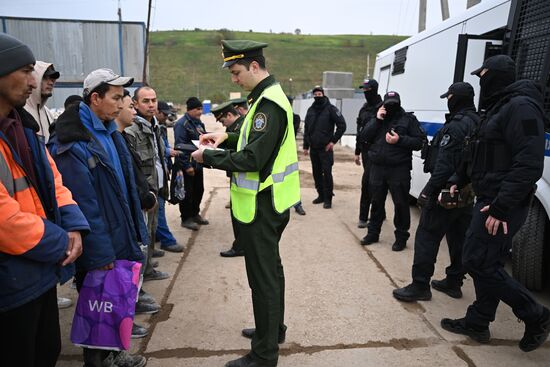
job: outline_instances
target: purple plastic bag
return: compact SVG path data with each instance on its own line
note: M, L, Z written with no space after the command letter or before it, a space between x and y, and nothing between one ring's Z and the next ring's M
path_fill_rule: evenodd
M87 273L80 292L73 320L71 335L71 340L75 345L97 349L120 350L129 350L131 334L139 283L140 263L126 260L115 260L113 270L94 270Z

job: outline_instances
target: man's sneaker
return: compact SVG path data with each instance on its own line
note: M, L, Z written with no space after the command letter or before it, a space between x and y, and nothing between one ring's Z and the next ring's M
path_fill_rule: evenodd
M132 355L125 351L121 351L114 359L114 365L118 367L142 367L146 366L147 362L146 358L140 355Z
M156 301L152 295L146 292L142 289L141 288L139 294L138 298L138 302L140 302L150 304L156 304Z
M392 251L398 252L404 250L406 247L406 241L398 240L397 240L393 243L392 247Z
M445 318L441 320L441 326L443 329L456 334L460 334L465 335L478 342L484 344L489 343L491 335L488 327L477 327L467 324L465 318L457 319L451 319Z
M163 257L165 254L166 253L162 250L157 249L153 249L152 257L155 258Z
M148 329L142 326L133 323L132 327L132 331L131 338L133 339L137 339L146 337L148 334Z
M147 274L144 274L143 278L143 282L144 281L161 280L169 278L170 276L168 273L156 270L157 269L153 269L151 273Z
M135 310L135 314L155 314L159 312L160 308L159 304L153 303L146 303L139 301L136 303Z
M367 223L368 225L367 221L365 221L359 220L357 227L363 229L363 228L367 228Z
M72 306L73 302L71 299L62 297L57 297L57 304L59 309L64 309L69 307Z
M161 246L162 249L169 252L178 253L184 252L185 248L183 245L177 243L173 243L175 244Z
M247 338L252 339L255 333L255 328L247 328L242 330L242 336L246 337ZM278 343L281 344L285 342L286 336L286 331L279 331L278 339Z
M294 207L296 208L295 209L296 213L303 216L307 214L306 213L302 206L303 205L298 205Z
M427 285L423 287L414 282L404 287L393 290L393 296L397 299L401 301L409 302L422 301L429 301L432 297L431 291Z
M371 234L367 234L366 236L362 238L360 242L362 246L363 245L371 245L369 244L377 243L379 240L379 236Z
M533 351L541 346L545 342L549 335L550 331L550 311L544 306L542 316L537 322L533 323L526 323L524 335L519 343L519 347L522 351L527 352Z
M196 216L192 218L194 222L200 225L208 225L209 223L209 221L205 219L200 215L196 215Z
M159 265L159 261L157 260L153 260L151 261L151 265L153 268L157 268Z
M463 296L460 285L449 282L447 278L440 280L432 280L431 283L432 288L439 291L444 293L453 298L459 299Z
M194 222L192 218L189 218L181 222L181 227L196 231L199 230L199 226L198 224Z
M319 196L311 202L314 204L319 204L324 203L324 198L320 196Z

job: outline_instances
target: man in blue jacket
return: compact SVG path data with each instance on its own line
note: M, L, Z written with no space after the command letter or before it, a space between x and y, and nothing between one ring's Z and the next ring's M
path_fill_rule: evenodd
M82 252L81 234L89 231L88 223L65 186L55 164L47 152L42 140L38 136L39 126L32 116L22 108L37 83L32 74L34 69L35 59L30 49L18 40L0 32L0 289L0 365L5 366L32 367L37 366L54 367L61 348L59 320L57 304L56 284L71 278L75 268L68 267Z
M64 182L71 191L90 225L91 233L83 240L83 253L76 263L77 268L76 277L77 289L80 290L87 272L95 269L112 270L115 260L122 259L138 261L142 259L141 243L147 245L149 240L135 183L131 156L124 139L118 130L114 120L122 110L124 87L132 84L133 78L118 76L110 69L99 69L90 73L85 79L83 96L84 102L70 107L58 118L54 135L50 137L49 148L62 174ZM126 353L111 353L110 351L84 348L84 366L102 366L111 364L129 366L144 366L146 362L145 358L140 356L131 356Z

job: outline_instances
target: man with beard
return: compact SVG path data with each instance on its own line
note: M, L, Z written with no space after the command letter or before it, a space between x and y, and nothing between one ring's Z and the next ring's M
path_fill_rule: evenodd
M495 318L495 314L500 301L510 306L516 317L525 323L525 331L518 347L525 352L533 351L542 345L547 338L550 330L550 311L535 300L531 294L503 269L512 244L512 239L526 220L530 203L536 189L535 184L542 174L544 165L544 113L542 93L535 83L529 80L516 81L515 62L507 55L498 55L489 58L471 74L480 76L480 107L482 115L479 129L472 140L466 165L449 180L451 195L456 195L456 191L470 182L477 197L463 249L463 265L474 281L476 300L468 307L465 317L458 319L441 319L441 326L447 331L468 336L482 344L490 341L489 325Z
M393 290L393 296L399 300L408 302L431 299L430 282L434 269L441 240L446 236L451 261L446 270L446 278L442 280L432 280L432 287L454 298L462 298L461 288L464 276L462 264L462 250L466 231L470 223L473 200L470 185L459 194L462 199L459 203L443 206L437 202L437 197L446 186L448 180L460 166L465 140L472 135L480 119L475 111L474 100L474 91L470 83L458 82L451 85L441 98L446 98L449 111L445 124L436 134L430 143L423 170L432 174L420 195L417 202L422 206L420 221L416 232L412 276L413 282L405 287Z
M338 109L330 103L329 99L324 94L324 89L317 85L313 90L314 102L307 112L305 120L304 137L304 155L310 155L315 186L319 196L313 200L313 204L317 204L324 203L323 208L328 209L332 207L333 185L332 168L334 161L334 156L333 149L334 145L341 137L345 131L346 125L344 118Z
M363 166L364 171L362 176L361 185L360 208L358 228L366 228L369 215L370 203L371 200L368 189L369 185L369 175L368 144L360 139L360 133L368 121L375 117L378 109L382 103L381 97L378 93L378 82L374 79L365 79L362 86L360 87L363 91L365 96L366 102L360 110L357 119L356 147L355 150L355 163ZM385 210L383 207L383 217L385 217Z
M371 200L372 211L368 226L368 233L361 241L362 246L378 242L383 220L383 209L388 190L390 191L395 208L394 222L396 239L392 247L392 251L402 251L406 246L406 242L409 237L410 218L409 197L412 163L412 151L421 149L425 136L419 125L418 121L412 113L406 113L401 106L400 96L397 92L390 91L384 97L383 105L378 109L376 117L371 119L361 131L360 138L370 146L368 156L371 166L369 182L369 191L372 195Z

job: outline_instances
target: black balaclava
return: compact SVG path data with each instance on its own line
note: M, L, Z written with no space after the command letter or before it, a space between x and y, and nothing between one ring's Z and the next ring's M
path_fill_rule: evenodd
M318 97L314 97L314 102L313 104L317 106L319 106L323 104L326 97L324 96L316 96Z
M385 119L390 119L394 117L400 110L400 104L396 103L388 103L383 105L386 111L386 114Z
M480 77L480 95L479 110L486 110L498 100L502 91L509 85L516 81L515 73L488 69L484 75Z
M364 95L367 102L370 105L376 104L378 99L378 88L371 88L371 89L364 91Z
M454 95L449 99L447 101L447 105L451 116L462 110L467 109L475 108L473 98L474 97L458 95Z

